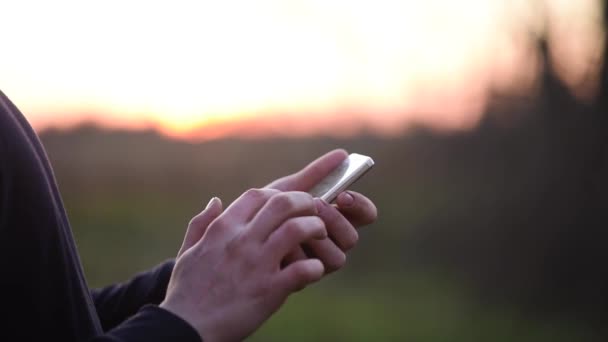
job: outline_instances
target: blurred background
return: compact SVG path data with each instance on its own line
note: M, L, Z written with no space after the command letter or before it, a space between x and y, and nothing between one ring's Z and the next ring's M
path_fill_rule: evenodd
M53 164L91 287L119 281L176 254L189 219L215 195L228 203L249 187L259 187L296 170L328 150L339 147L372 156L377 166L353 188L373 198L379 209L379 221L361 231L361 239L344 270L292 297L280 311L252 337L251 341L603 341L607 339L608 299L608 67L605 57L607 19L606 4L598 0L321 1L279 0L156 3L128 1L80 2L63 0L50 2L22 1L3 6L0 86L37 129Z

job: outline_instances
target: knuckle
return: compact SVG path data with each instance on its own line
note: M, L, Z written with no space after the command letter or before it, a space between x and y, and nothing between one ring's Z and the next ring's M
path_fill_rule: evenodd
M188 250L184 253L182 257L187 257L190 263L194 262L197 264L202 260L208 259L211 253L208 248L199 246L198 248L192 248Z
M271 200L271 204L277 211L282 212L291 212L297 208L297 203L293 196L289 194L285 193L281 193L274 196Z
M309 230L309 234L312 236L319 236L323 235L323 236L327 237L328 233L327 230L325 223L322 219L316 216L310 216L308 220L307 221L307 226Z
M293 270L292 274L293 282L297 284L297 288L299 288L305 284L309 277L308 273L308 269L304 267L297 267Z
M271 203L275 210L285 212L290 212L306 210L310 209L311 212L316 212L316 208L313 197L309 194L304 192L281 192L276 194L270 199Z
M317 211L313 196L308 193L304 192L300 192L299 194L300 194L305 202L307 207L314 210L316 213Z
M223 217L219 217L221 218L218 218L209 226L207 230L212 231L220 231L226 229L226 227L229 225Z
M301 237L305 235L306 233L306 225L300 220L295 219L291 219L285 223L286 234L289 236L296 237Z
M265 199L270 196L269 195L269 191L267 190L255 188L251 188L246 191L243 195L243 197L248 199L255 200L260 200Z
M188 223L188 227L195 226L197 224L198 218L199 216L197 215L190 219L190 221Z
M201 221L205 221L203 220L205 216L202 212L192 217L188 223L188 226L195 226L200 225Z
M311 216L311 225L315 227L316 228L324 230L326 229L326 225L324 221L320 217L316 216Z

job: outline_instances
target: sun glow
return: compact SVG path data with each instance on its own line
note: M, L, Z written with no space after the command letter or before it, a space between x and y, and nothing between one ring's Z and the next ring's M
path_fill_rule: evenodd
M536 9L521 1L449 0L419 1L410 0L338 1L305 0L209 1L182 1L164 2L114 1L92 2L62 0L58 1L17 1L3 5L0 30L3 34L3 50L0 56L0 86L19 106L38 130L50 126L69 126L84 120L92 120L102 125L135 128L153 126L175 136L199 134L214 136L247 132L247 127L234 128L230 125L240 122L254 124L256 130L277 130L277 125L298 122L295 132L328 133L327 124L351 133L363 126L382 133L399 133L408 123L425 122L437 127L464 128L472 126L485 106L488 91L493 87L521 86L522 74L530 74L525 35L540 19ZM600 31L595 25L575 25L578 34L586 37L586 44L576 43L579 58L566 48L563 53L567 66L580 71L582 58L598 54ZM576 1L577 6L568 19L585 23L599 11L600 1ZM570 7L562 3L549 1L558 9ZM576 72L565 72L565 78L576 79ZM553 10L555 17L566 17L563 11Z

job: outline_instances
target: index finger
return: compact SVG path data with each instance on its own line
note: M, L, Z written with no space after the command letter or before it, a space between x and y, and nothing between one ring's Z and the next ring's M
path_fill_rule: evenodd
M267 201L255 215L251 222L250 228L248 234L254 235L260 240L264 240L277 228L285 221L290 218L301 216L311 216L317 214L317 209L312 198L309 194L302 192L284 192L276 195Z
M273 196L280 192L273 189L250 189L245 192L224 210L222 215L231 221L238 222L247 222L251 220L262 206Z

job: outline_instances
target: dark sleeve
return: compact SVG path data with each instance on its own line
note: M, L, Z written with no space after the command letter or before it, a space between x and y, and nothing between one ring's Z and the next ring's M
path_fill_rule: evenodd
M164 342L168 341L191 342L202 342L200 336L189 324L170 312L154 305L146 305L135 315L113 329L100 336L94 338L89 342Z
M126 282L98 289L93 289L92 292L93 299L103 330L107 332L138 312L141 308L147 304L153 304L158 305L164 299L167 287L172 271L174 264L174 260L169 260L146 272L140 273L133 278Z
M69 224L50 164L42 145L37 136L25 118L0 90L0 267L2 274L0 281L0 292L3 296L0 308L0 317L9 319L0 320L0 340L10 340L5 336L18 336L18 341L70 341L125 342L150 341L200 342L200 336L186 321L163 309L146 303L156 303L162 300L173 266L171 261L149 272L138 276L129 282L99 291L95 305L85 278ZM102 329L96 310L101 310L105 324L110 325L106 319L119 319L122 323L109 330Z
M140 273L127 282L92 290L93 299L104 331L103 335L94 338L91 342L153 342L157 341L202 342L200 336L191 325L179 317L168 311L157 306L165 297L167 287L174 265L174 260L169 260L148 271Z

